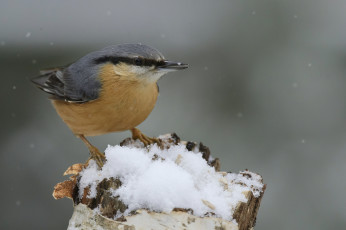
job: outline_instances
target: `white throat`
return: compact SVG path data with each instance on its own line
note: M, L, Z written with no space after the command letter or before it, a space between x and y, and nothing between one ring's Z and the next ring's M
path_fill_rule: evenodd
M166 71L160 71L159 69L155 69L154 65L150 67L146 66L131 66L131 72L138 76L139 78L148 80L150 82L155 82L159 80L163 75L167 73Z

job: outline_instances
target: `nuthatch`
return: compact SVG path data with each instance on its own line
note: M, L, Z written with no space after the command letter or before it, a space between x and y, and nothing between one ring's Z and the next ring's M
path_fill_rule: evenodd
M57 112L73 133L83 141L89 149L91 156L101 168L105 158L103 154L84 137L87 136L94 136L119 131L131 130L133 139L138 139L146 145L159 141L157 139L148 137L135 127L144 121L154 108L158 94L157 80L168 72L187 68L187 64L176 62L167 61L159 51L149 46L138 44L124 44L110 46L86 55L74 63L67 66L41 71L41 75L31 80L37 87L51 95L50 99Z

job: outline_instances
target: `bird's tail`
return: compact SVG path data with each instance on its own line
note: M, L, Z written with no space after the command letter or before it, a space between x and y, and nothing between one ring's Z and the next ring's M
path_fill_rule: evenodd
M64 88L63 73L63 69L59 68L56 68L52 69L44 70L40 71L41 75L38 76L31 79L30 79L32 83L40 89L47 93L52 95L53 98L59 98L63 96L64 94Z

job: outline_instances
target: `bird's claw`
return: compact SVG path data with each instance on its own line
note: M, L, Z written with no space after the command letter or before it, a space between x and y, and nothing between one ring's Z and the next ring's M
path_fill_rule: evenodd
M92 158L95 162L96 162L100 169L101 168L102 168L104 164L104 162L106 159L104 154L99 151L96 147L93 146L89 148L90 153L91 155L87 163L87 165Z
M144 134L138 129L135 128L131 130L132 132L132 139L136 140L140 140L144 145L145 146L147 146L156 143L156 144L160 144L161 142L161 140L157 138L155 138L149 137Z

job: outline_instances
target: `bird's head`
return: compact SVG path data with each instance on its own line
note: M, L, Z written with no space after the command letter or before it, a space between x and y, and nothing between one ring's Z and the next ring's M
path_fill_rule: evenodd
M178 62L167 61L162 54L157 50L149 46L140 44L120 44L122 45L117 45L106 47L98 51L90 53L78 61L80 65L83 65L96 70L108 63L108 68L112 68L115 74L124 80L129 79L134 79L152 82L156 82L160 77L169 72L184 69L189 65Z

